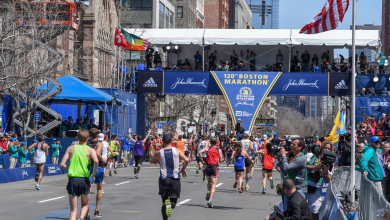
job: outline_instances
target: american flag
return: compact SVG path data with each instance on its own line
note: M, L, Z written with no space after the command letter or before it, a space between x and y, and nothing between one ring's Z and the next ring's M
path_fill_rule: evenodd
M148 48L148 44L149 44L147 39L143 39L143 50L146 50Z
M356 144L359 144L358 141L356 130L355 131L355 140ZM349 126L348 131L348 133L351 133L352 132L352 128L353 127Z
M300 33L307 34L315 34L323 32L330 30L333 30L337 28L339 21L342 22L349 5L349 0L327 0L327 1L321 12L308 24L303 27L300 31Z

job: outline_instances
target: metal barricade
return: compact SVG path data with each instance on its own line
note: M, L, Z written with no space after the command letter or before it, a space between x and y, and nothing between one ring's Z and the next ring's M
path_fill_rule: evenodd
M349 192L351 188L351 180L350 175L351 177L351 172L350 167L338 167L334 172L332 176L332 185L335 192L337 196L341 196L341 194L348 195ZM360 183L361 175L359 171L356 171L355 178L355 189L358 190L360 189Z

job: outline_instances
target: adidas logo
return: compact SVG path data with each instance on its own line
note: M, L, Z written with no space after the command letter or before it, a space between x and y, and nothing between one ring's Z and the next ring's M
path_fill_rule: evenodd
M157 87L157 85L153 79L152 76L150 79L146 81L143 85L145 87Z
M338 83L335 87L335 89L348 89L348 87L345 82L344 80L340 80L342 81Z

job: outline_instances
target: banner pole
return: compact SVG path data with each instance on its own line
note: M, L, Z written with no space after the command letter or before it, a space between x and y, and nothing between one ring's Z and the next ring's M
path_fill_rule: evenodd
M352 0L353 4L352 9L352 59L352 74L351 105L351 117L352 137L351 158L352 159L351 164L351 196L352 204L355 200L355 143L356 135L355 131L356 127L355 122L356 117L355 108L355 87L356 87L355 83L356 65L356 53L355 40L356 18L356 5L355 0Z

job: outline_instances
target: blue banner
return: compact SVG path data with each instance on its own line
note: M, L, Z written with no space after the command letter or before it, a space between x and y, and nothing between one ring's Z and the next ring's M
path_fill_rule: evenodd
M314 96L321 95L328 95L328 73L291 73L287 72L282 74L275 84L270 93L270 95L310 95Z
M232 71L228 72L211 72L213 76L224 96L229 108L232 119L233 125L236 125L237 121L241 121L243 128L251 133L255 120L260 110L263 103L278 79L282 74L282 72L260 72L256 73L252 72L247 72Z
M222 94L217 84L214 79L209 72L189 71L190 72L184 71L164 71L164 94L187 94L190 90L191 94Z
M376 96L378 97L363 96L365 97L356 97L356 104L355 108L356 114L356 124L357 124L361 121L365 121L365 116L375 117L375 121L378 121L382 114L383 113L389 114L390 110L390 97L382 97Z
M161 124L175 124L175 118L173 117L157 117L156 119L156 123Z

